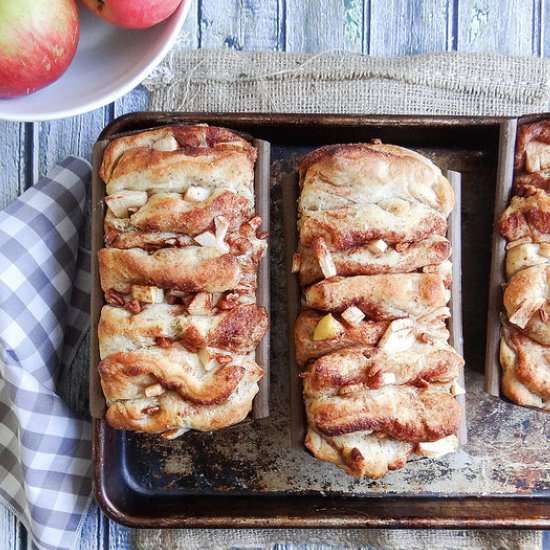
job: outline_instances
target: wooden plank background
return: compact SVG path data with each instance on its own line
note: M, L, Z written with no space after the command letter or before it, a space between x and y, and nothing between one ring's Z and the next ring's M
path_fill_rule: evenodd
M545 35L544 28L550 26L550 0L194 0L184 28L186 42L190 48L225 47L241 50L263 49L298 52L317 52L325 50L343 50L381 56L395 56L440 51L495 52L505 54L550 56L550 32ZM89 158L92 145L102 128L113 118L125 113L148 108L148 94L140 87L113 104L84 115L59 121L21 124L0 121L0 209L7 204L43 174L58 160L70 153ZM113 550L134 548L131 531L110 521L95 508L89 515L83 529L80 546L82 550ZM8 510L0 506L0 550L24 550L31 547L26 531ZM59 390L71 405L84 414L86 409L85 356L81 367L63 377L66 383Z

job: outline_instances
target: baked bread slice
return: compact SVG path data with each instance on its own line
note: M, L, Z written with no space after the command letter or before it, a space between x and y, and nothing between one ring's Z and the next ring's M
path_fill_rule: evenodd
M434 235L444 236L447 228L446 218L454 205L454 197L450 184L433 163L415 152L400 147L380 144L348 144L323 147L314 151L304 158L300 166L300 179L299 220L300 242L303 247L311 247L315 238L323 238L330 250L344 250L350 247L362 245L369 241L381 239L389 243L418 241Z
M332 437L322 436L312 429L308 429L305 439L305 447L318 459L332 463L342 469L348 474L357 478L367 476L372 479L378 479L386 475L388 471L402 468L415 450L415 444L390 438L381 433L374 433L370 430Z
M438 308L446 306L450 298L450 292L447 287L445 278L436 273L411 273L407 274L360 275L351 277L331 277L313 285L306 289L304 293L305 303L307 307L330 312L341 312L351 306L355 306L372 320L389 320L407 317L419 317L427 314Z
M140 398L114 401L110 403L106 412L106 418L110 425L116 428L149 433L156 433L167 439L177 437L189 430L208 431L218 430L235 424L244 420L250 412L253 400L258 391L258 382L263 374L259 367L251 370L245 370L241 379L227 399L219 404L205 405L192 402L181 398L180 394L174 391L167 391L155 396Z
M550 348L539 344L512 326L504 325L500 346L500 361L503 369L502 388L504 395L517 404L535 407L550 411Z
M454 194L448 181L442 174L440 169L427 158L409 149L393 145L372 143L362 144L331 145L317 149L302 159L299 172L301 192L299 204L301 209L305 211L324 209L329 210L345 206L358 206L366 202L377 203L382 200L398 198L410 202L418 202L440 213L446 218L454 206Z
M450 392L447 384L438 389L433 383L427 389L406 385L389 385L366 392L359 391L339 395L321 394L311 399L306 396L305 402L309 425L318 433L329 437L367 430L382 432L388 436L402 441L417 442L435 441L457 432L461 414L460 407Z
M183 346L175 344L167 348L158 346L142 350L110 354L99 363L99 369L103 391L108 402L148 397L152 391L163 389L175 391L183 399L192 403L206 405L220 404L227 400L247 371L257 372L259 368L252 359L228 352L206 351L209 356L208 362L203 360L200 354L188 352Z
M156 192L174 192L185 193L191 186L205 188L211 191L220 188L229 189L254 201L254 163L256 159L256 149L245 140L229 130L202 125L171 127L125 136L112 141L106 148L100 172L100 176L106 184L106 189L108 196L124 190Z
M537 265L546 264L550 263L550 243L538 243L519 241L508 243L506 251L506 275L507 279L512 278L515 274L523 269Z
M416 271L425 266L438 264L448 259L451 253L451 247L449 241L443 236L432 236L420 241L401 243L387 245L383 240L372 241L360 246L329 252L337 275L349 276L354 275L369 275L385 273L404 273ZM311 247L304 247L299 250L299 272L301 285L306 286L323 279L324 275L321 267L322 249L315 240Z
M115 216L110 208L105 225L105 235L112 231L140 231L148 233L163 232L173 232L191 236L195 236L212 228L216 218L223 217L229 232L238 230L242 224L254 216L253 205L247 198L227 190L220 189L211 193L204 201L186 200L181 193L158 193L150 196L142 206L135 207L136 211L130 214L126 211L127 216ZM114 199L119 206L132 192L121 192L107 198L107 207ZM131 198L126 200L131 204Z
M465 362L448 343L441 341L432 343L413 340L410 346L396 351L382 347L349 348L333 352L323 356L311 363L301 375L304 379L304 395L307 399L322 396L341 396L371 389L376 389L389 385L399 385L408 384L416 386L424 386L428 383L452 383L458 376Z
M517 241L521 239L529 239L533 242L550 242L550 196L544 191L539 189L531 195L524 197L518 196L514 196L508 206L499 219L498 226L501 235L509 241Z
M189 351L196 352L207 347L243 354L253 352L269 328L268 312L255 304L240 305L225 311L212 309L212 314L188 314L189 308L182 305L170 305L162 303L147 305L138 313L134 314L124 308L108 306L103 307L98 327L98 333L100 345L100 355L102 359L114 353L136 351L159 346L168 348L175 344L179 344Z
M518 272L510 279L504 291L503 298L503 303L510 323L522 329L524 333L537 342L543 345L550 345L550 308L549 301L550 265L543 264L529 267Z
M183 248L163 248L151 253L141 249L128 249L108 248L102 249L98 252L101 285L109 302L109 290L123 295L130 294L133 285L150 285L165 289L175 289L188 292L221 292L237 287L243 275L243 261L239 258L212 247L191 246Z
M372 321L359 317L352 322L335 313L330 316L335 321L331 325L332 330L321 335L315 334L320 322L327 316L323 313L313 310L304 310L297 317L294 331L297 363L301 367L308 361L342 349L352 349L356 347L375 347L391 325L391 321ZM445 321L450 315L448 307L442 307L425 316L418 318L411 326L410 334L420 341L431 342L441 341L448 342L449 334Z

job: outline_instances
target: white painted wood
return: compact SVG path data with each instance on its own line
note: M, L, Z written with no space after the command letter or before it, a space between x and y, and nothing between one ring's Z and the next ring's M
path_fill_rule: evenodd
M24 529L16 519L14 515L6 508L2 507L0 510L0 548L19 550L21 547L22 529Z
M537 47L533 44L536 40L533 30L533 22L537 20L536 13L536 0L461 0L458 4L458 28L457 45L458 51L485 52L492 52L510 55L529 55L537 52Z
M405 2L398 0L370 0L370 29L369 54L379 56L400 56L447 50L452 49L453 41L452 25L453 17L453 3L446 0L432 0L427 2L422 0L413 0Z
M25 133L26 127L30 128L30 125L19 123L0 121L0 209L3 208L23 191L27 185L26 178L25 143Z
M277 0L227 0L223 2L215 0L201 0L199 11L200 37L199 43L202 48L216 48L225 47L240 50L267 49L282 49L281 38L279 34L279 13Z
M330 50L343 50L362 53L365 35L364 30L365 6L363 0L333 0L329 1L307 0L286 0L285 29L285 50L293 52L310 52L315 53Z
M38 142L34 147L38 147L39 157L39 170L42 175L58 161L71 154L80 156L90 161L92 146L100 132L110 119L109 108L108 106L89 113L56 121L44 122L40 124Z

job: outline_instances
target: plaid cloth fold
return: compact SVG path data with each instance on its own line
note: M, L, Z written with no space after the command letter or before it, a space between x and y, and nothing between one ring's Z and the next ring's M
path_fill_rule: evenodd
M89 256L83 251L79 252L79 238L84 220L87 188L91 172L90 165L81 159L70 156L0 213L0 498L18 517L28 530L37 546L42 549L69 549L75 545L82 522L91 500L91 434L89 422L77 418L54 391L60 366L71 362L89 322Z

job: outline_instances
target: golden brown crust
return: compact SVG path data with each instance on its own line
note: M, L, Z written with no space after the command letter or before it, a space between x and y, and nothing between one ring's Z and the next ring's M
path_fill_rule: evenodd
M536 167L537 162L528 162L528 157L530 152L532 153L542 146L550 152L550 121L546 120L542 120L529 124L524 124L519 127L516 140L515 169L520 171L534 172L545 168L550 167L550 157L545 157L538 162L538 170L532 170Z
M511 278L517 273L523 269L537 265L546 264L550 263L550 243L536 243L526 242L524 243L510 243L506 252L506 275L507 279Z
M133 150L140 149L155 151L155 146L165 150L174 147L178 150L182 150L190 152L208 150L230 150L243 151L254 161L256 157L256 151L248 142L233 132L226 129L203 124L199 125L191 125L167 126L152 130L135 133L112 140L106 148L103 156L103 160L100 169L100 177L108 184L118 163L125 153Z
M356 433L333 437L322 436L310 428L307 433L305 440L305 445L315 457L325 461L330 462L341 468L348 474L358 478L366 476L372 479L379 479L391 470L402 468L406 464L407 460L414 450L414 444L385 437L381 434L374 434L369 431Z
M454 194L448 181L442 174L440 169L427 158L409 149L387 144L343 144L318 148L303 159L300 165L301 207L306 210L319 208L318 197L323 197L323 209L335 208L335 203L341 205L365 199L365 195L374 202L387 198L399 198L412 202L419 202L441 213L444 217L448 216L454 205Z
M209 405L223 403L231 395L242 378L246 369L256 369L260 368L251 360L245 357L225 354L228 362L218 366L206 373L198 355L187 352L182 346L174 345L168 349L164 348L151 348L144 350L111 354L101 361L98 367L100 374L103 391L108 401L133 399L145 397L144 389L158 383L166 390L173 390L185 400L196 404Z
M248 353L255 349L269 328L269 318L266 310L255 305L238 305L230 310L211 315L189 315L186 308L181 305L154 304L145 306L140 313L134 314L125 309L109 306L103 306L98 327L101 359L115 352L128 351L135 351L156 346L160 337L166 345L179 342L185 347L185 337L192 328L200 335L199 349L208 346L237 353Z
M416 341L411 347L401 352L389 352L377 347L345 349L327 354L313 362L302 375L304 379L304 396L311 398L322 396L336 395L379 388L385 385L398 385L407 384L424 386L428 383L437 383L450 382L458 377L459 371L464 366L464 361L451 346L444 342L431 343Z
M182 399L179 394L173 391L167 391L158 396L152 397L117 401L110 404L105 415L109 424L115 428L152 433L159 433L181 428L185 430L190 429L202 431L211 431L221 429L239 422L245 419L251 408L253 399L258 390L258 381L262 375L261 368L246 370L240 382L227 400L219 404L211 405L201 405Z
M426 390L410 386L400 386L390 385L375 390L347 394L343 396L320 396L314 399L306 399L306 408L310 424L318 433L328 436L335 436L360 431L371 430L375 432L382 432L401 441L418 442L434 441L457 432L461 413L458 403L447 391L440 391L430 388Z
M528 238L535 242L550 242L550 197L542 190L538 190L533 194L526 197L513 196L510 204L500 217L498 224L499 232L509 241L516 241L520 239Z
M518 330L510 326L504 326L500 349L500 359L503 369L502 388L505 395L517 404L536 407L550 410L550 348L540 345L524 335Z
M212 248L196 247L164 248L150 254L140 249L121 249L113 248L101 249L98 253L100 277L102 289L106 292L111 289L123 294L129 293L132 284L151 285L166 289L177 289L190 292L204 291L209 292L220 292L237 287L242 276L240 259Z
M511 278L504 291L503 298L503 304L505 308L510 322L520 328L534 340L544 345L550 345L550 306L549 302L550 282L550 265L544 264L529 267L518 272Z
M359 246L340 251L333 251L331 255L338 275L348 276L353 275L370 275L382 273L402 273L413 272L425 266L438 264L448 259L451 253L451 247L449 242L445 237L433 236L418 242L404 243L394 246L388 246L383 252L378 252L373 246L372 242L363 246ZM303 286L311 284L324 278L314 248L305 247L300 250L300 282Z
M335 319L339 322L343 330L331 338L320 340L313 340L313 333L323 314L313 310L304 310L297 317L294 330L297 363L301 367L308 361L322 356L326 354L346 348L376 346L388 327L391 321L372 321L364 320L355 325L351 325L341 318L339 314L334 314ZM414 328L415 335L420 338L424 335L428 335L430 340L447 341L449 336L445 321L449 315L448 308L443 308L427 319L419 319Z
M432 310L446 305L450 298L450 293L445 284L445 280L439 274L391 274L364 276L342 277L333 277L322 281L306 289L305 294L305 303L308 307L325 311L333 311L340 312L353 305L359 308L372 320L388 320L412 316L417 317L427 314Z
M213 192L207 200L198 203L185 201L179 193L161 193L153 195L148 199L147 203L129 218L129 226L145 232L175 232L193 236L213 228L214 219L218 216L223 216L228 223L230 232L236 230L253 215L252 205L248 199L230 191L221 190Z
M298 223L300 234L300 244L304 247L313 247L314 240L320 237L325 240L331 250L344 250L351 247L360 246L369 241L380 239L392 244L405 241L409 242L422 240L432 235L445 235L447 228L446 218L437 212L419 203L410 203L401 199L390 199L380 204L367 204L358 208L342 208L330 210L303 212Z

